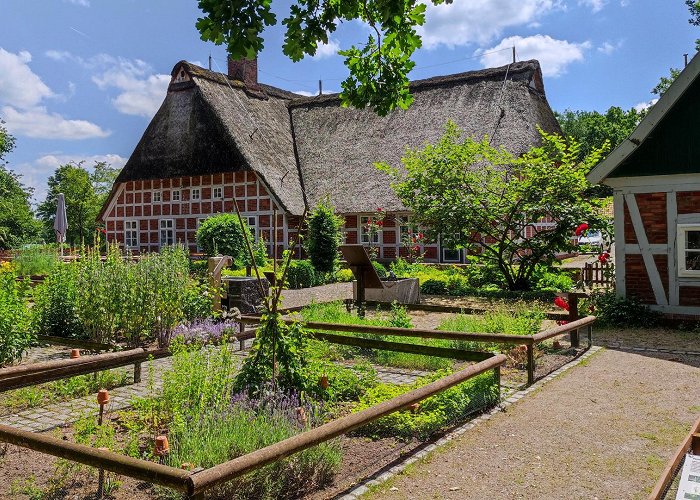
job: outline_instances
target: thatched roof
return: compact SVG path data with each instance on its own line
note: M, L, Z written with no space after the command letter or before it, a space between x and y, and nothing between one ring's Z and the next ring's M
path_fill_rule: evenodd
M288 110L285 103L294 94L262 85L255 89L246 88L242 83L183 61L172 71L186 70L189 80L181 83L171 83L166 97L118 178L117 182L140 179L165 178L242 170L255 170L286 210L294 214L301 214L305 206L295 156Z
M517 156L539 142L538 125L546 131L559 131L559 126L545 98L539 63L535 61L520 62L503 67L417 81L410 86L415 100L409 110L397 110L382 118L369 109L342 108L337 94L307 98L263 84L250 86L183 61L175 66L173 73L186 70L187 80L171 84L164 102L148 127L117 181L204 174L248 168L256 171L288 211L298 216L307 202L311 207L328 194L340 213L373 211L377 206L392 211L405 209L389 186L389 179L373 166L376 161L398 166L406 148L419 146L439 139L448 120L452 120L469 135L481 140L485 135L493 136L492 144L503 146Z
M533 60L503 67L417 81L410 86L415 102L406 110L397 110L382 118L368 109L340 108L338 96L325 96L292 101L290 105L301 172L309 204L313 205L328 193L339 212L368 212L380 207L386 210L400 210L404 208L390 187L388 177L374 167L374 162L386 162L397 167L407 147L418 147L438 140L444 132L447 121L452 120L468 135L480 141L486 135L493 136L492 145L502 145L514 155L521 154L540 141L536 125L549 132L560 131L559 126L545 98L539 63Z

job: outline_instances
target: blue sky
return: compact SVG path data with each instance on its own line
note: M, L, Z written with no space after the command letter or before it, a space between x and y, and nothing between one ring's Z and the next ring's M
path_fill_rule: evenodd
M17 140L15 151L8 155L9 167L22 175L24 183L35 188L35 198L40 202L46 193L46 179L62 162L85 160L88 167L100 159L121 167L127 160L164 97L170 72L177 61L185 59L205 66L211 53L214 70L226 68L225 49L201 41L194 25L199 14L196 0L0 0L3 24L0 34L0 117ZM423 46L415 56L417 66L410 77L417 79L506 64L511 56L510 48L515 44L518 59L538 58L542 64L548 100L554 110L574 109L603 111L614 104L625 108L643 105L654 97L649 91L671 66L681 67L684 53L694 53L694 40L700 37L700 29L689 25L687 8L682 0L455 0L451 5L429 6ZM281 53L283 30L278 26L265 32L266 48L259 57L259 80L288 90L312 94L321 78L325 91L337 91L347 72L335 50L366 39L366 29L358 23L348 23L332 35L329 45L321 48L316 56L294 64ZM289 7L289 0L273 1L281 21Z

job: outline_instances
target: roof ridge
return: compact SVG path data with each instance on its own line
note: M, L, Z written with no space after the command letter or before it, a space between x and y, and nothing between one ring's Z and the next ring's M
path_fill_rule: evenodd
M409 88L413 91L454 83L463 83L476 80L500 79L506 75L512 76L524 73L541 71L539 61L532 59L508 64L503 66L430 77L409 82ZM322 103L340 101L340 93L333 93L314 96L305 96L267 84L259 83L258 85L265 94L289 100L292 106L314 103ZM230 78L226 74L206 69L182 59L174 67L171 73L174 75L176 70L182 65L186 66L188 70L193 76L224 85L228 85L245 91L250 90L243 82ZM256 94L261 91L257 88Z

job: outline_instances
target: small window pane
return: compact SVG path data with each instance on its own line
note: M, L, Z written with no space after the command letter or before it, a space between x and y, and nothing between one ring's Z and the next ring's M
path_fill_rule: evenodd
M199 200L200 198L200 189L198 188L194 189L192 189L191 194L191 199L194 200Z
M180 192L179 190L176 190L172 191L172 201L180 201Z
M686 270L700 271L700 252L687 251L686 254Z
M686 232L686 249L695 249L700 250L700 231L692 230Z

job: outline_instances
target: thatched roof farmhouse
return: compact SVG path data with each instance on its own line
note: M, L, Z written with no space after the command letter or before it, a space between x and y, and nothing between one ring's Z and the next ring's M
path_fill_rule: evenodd
M450 119L468 134L479 139L488 134L494 145L501 145L514 154L521 154L539 141L538 126L551 133L560 129L546 99L539 62L532 60L501 67L415 81L410 85L415 101L407 110L397 110L382 118L371 110L343 108L337 95L305 97L257 82L257 61L229 62L229 75L213 72L184 61L176 63L165 99L118 178L101 214L107 225L108 236L134 249L155 249L178 239L194 247L194 233L200 220L213 213L233 210L233 196L259 236L271 241L272 213L279 212L280 246L294 229L294 219L327 195L346 219L347 240L369 242L360 225L378 206L400 219L388 218L380 242L382 258L390 259L399 254L402 232L411 217L390 188L388 178L374 167L375 161L398 165L405 150L438 140ZM438 245L428 250L428 259L444 260Z

